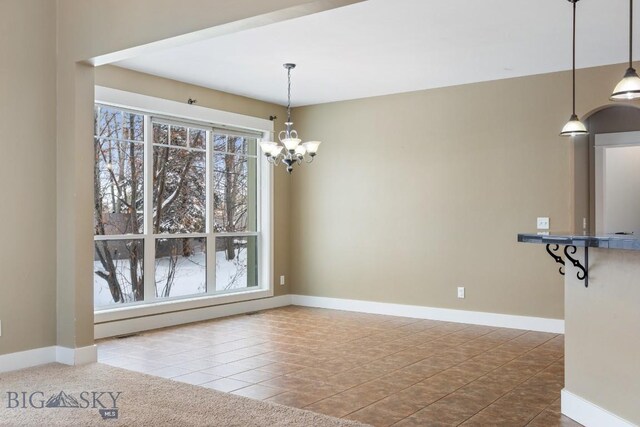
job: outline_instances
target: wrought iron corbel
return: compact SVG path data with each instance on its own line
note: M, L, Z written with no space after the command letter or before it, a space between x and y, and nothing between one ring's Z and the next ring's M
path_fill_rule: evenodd
M551 257L556 261L554 262L561 264L561 266L559 269L559 273L562 275L566 274L563 270L565 263L562 257L561 256L556 254L555 251L558 251L561 247L557 244L553 245L556 247L553 249L551 249L551 244L547 244L546 246L546 250Z
M585 246L584 251L584 261L585 265L583 266L580 261L572 256L576 254L577 250L576 246L565 246L564 253L566 257L573 265L579 269L576 276L579 280L583 280L585 283L585 287L588 287L588 267L589 263L588 258L588 248L589 247Z

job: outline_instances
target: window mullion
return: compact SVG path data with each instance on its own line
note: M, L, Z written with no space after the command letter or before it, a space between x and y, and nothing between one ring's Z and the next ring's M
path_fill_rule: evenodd
M153 232L153 129L150 115L144 115L144 204L144 298L145 302L150 302L155 301L156 297L155 284L155 240Z

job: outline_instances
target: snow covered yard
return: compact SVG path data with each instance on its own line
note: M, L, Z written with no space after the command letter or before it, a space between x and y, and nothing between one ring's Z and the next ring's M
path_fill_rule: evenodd
M174 277L169 296L173 297L195 295L206 293L206 256L204 252L199 252L190 257L178 257L175 269ZM225 250L216 252L216 291L222 291L243 288L247 287L247 252L245 248L236 249L236 256L234 260L227 260ZM126 302L134 302L130 281L130 264L128 259L114 260L118 277L118 282L122 284ZM115 304L114 303L106 281L94 274L94 301L95 307L103 307ZM171 263L170 257L164 257L156 260L156 295L160 295L166 285ZM100 262L94 261L94 271L104 271Z

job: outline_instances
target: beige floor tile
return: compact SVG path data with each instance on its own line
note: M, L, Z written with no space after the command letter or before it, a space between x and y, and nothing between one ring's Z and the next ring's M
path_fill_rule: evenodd
M523 426L529 423L534 427L577 426L574 422L560 414L559 394L564 384L564 339L562 335L380 315L290 306L261 312L251 316L241 315L143 333L122 339L103 340L97 344L100 362L236 394L360 421L377 426L445 426L461 424L467 426Z
M283 393L284 390L263 386L258 384L254 384L234 391L231 393L243 396L259 400L263 400L274 396Z
M258 383L280 376L279 374L270 372L262 371L255 369L236 374L229 377L229 378L247 382L252 383Z
M202 372L193 372L188 374L177 376L172 378L173 380L190 384L195 385L199 385L216 380L222 378L217 376L209 374Z
M216 380L202 384L200 385L203 387L209 388L224 392L230 392L246 387L251 386L252 384L241 381L231 379L227 378L223 378Z

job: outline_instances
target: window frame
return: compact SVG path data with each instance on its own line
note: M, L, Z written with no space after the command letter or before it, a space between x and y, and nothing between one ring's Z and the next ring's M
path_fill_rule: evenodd
M256 145L257 213L256 232L216 233L213 225L212 174L212 161L215 154L212 138L215 132L259 138L270 138L273 132L273 121L222 111L114 89L95 86L95 104L101 104L144 115L144 226L142 234L134 234L94 236L94 241L99 240L139 239L144 241L144 263L145 267L144 288L145 300L141 301L94 308L95 323L100 323L211 306L274 296L273 269L273 171L264 157L259 155L259 149ZM206 181L207 185L206 216L206 228L204 233L153 234L150 222L153 214L153 186L150 169L153 165L153 125L153 120L207 129L206 154ZM160 238L191 238L205 237L207 241L207 293L156 299L155 278L148 266L155 266L155 239ZM208 274L211 270L215 271L215 247L216 237L231 236L256 236L258 251L258 286L223 292L216 291L215 275Z

